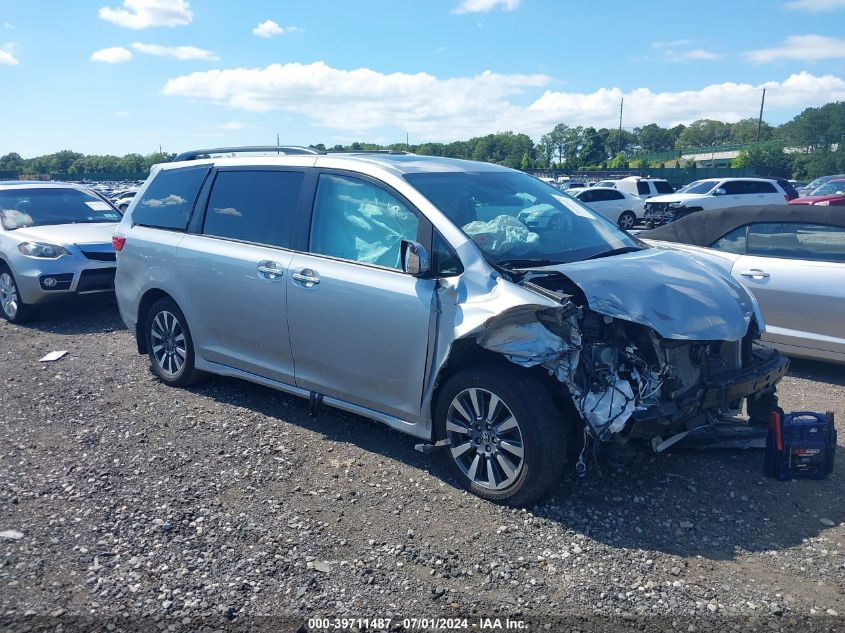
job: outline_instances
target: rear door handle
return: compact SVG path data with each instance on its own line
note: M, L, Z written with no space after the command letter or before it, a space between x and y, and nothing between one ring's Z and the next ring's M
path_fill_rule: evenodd
M258 263L257 268L260 277L264 279L272 281L280 279L283 275L284 270L280 263L268 260L265 260Z
M300 283L304 288L310 288L320 283L320 278L317 272L310 269L303 269L303 270L292 273L291 278L295 281Z
M758 269L752 269L743 271L739 272L743 276L754 279L760 279L769 278L770 274L762 270Z

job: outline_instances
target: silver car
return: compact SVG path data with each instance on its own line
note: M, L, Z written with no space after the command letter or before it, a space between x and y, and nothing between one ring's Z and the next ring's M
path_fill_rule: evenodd
M20 182L0 183L0 316L11 322L22 322L32 318L36 305L71 296L112 291L116 264L111 238L121 215L114 207L95 194L83 188L61 183L32 183Z
M420 450L441 450L458 481L483 498L513 504L530 504L557 484L566 466L583 473L598 452L619 458L641 448L659 448L737 411L746 399L752 420L765 424L777 404L773 388L788 367L784 356L754 344L765 326L754 299L737 281L691 256L645 245L572 198L524 173L491 164L398 153L321 154L304 148L271 148L275 156L231 156L233 148L192 152L154 168L115 232L118 262L116 291L120 313L160 379L168 385L187 386L209 373L238 377L310 399L313 412L326 404L366 416L421 439ZM562 216L559 227L531 230L518 217L550 209Z
M748 206L709 211L688 216L677 222L639 235L650 239L686 244L686 251L708 257L746 287L758 300L768 325L763 339L790 356L841 363L845 363L845 216L835 207L790 204L786 205Z

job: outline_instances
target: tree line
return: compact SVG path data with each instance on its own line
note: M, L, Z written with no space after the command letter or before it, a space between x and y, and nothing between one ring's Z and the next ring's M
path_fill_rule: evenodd
M791 173L797 178L812 178L825 173L845 173L845 102L835 102L816 108L807 108L788 122L775 126L763 122L758 131L758 120L750 118L731 123L708 119L666 128L653 123L630 130L558 124L536 143L525 133L503 132L447 143L394 144L384 145L361 142L330 147L320 144L310 146L327 151L400 150L423 154L492 162L520 169L559 169L573 172L584 169L645 169L649 167L678 166L677 156L686 149L736 144L753 144L741 152L731 166L757 168L760 172L780 175ZM26 159L14 152L0 157L0 172L31 176L48 175L79 178L118 173L144 175L153 164L173 159L173 155L165 153L114 155L86 155L68 150Z

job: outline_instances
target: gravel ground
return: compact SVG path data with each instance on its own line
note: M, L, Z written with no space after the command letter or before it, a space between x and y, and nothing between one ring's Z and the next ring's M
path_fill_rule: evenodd
M403 618L467 616L470 630L483 628L482 617L545 624L545 629L619 630L625 626L690 631L716 627L824 630L845 630L845 450L845 367L796 360L779 391L785 410L835 410L840 422L837 472L825 481L779 482L762 477L762 451L680 451L647 459L623 473L604 471L581 483L570 478L548 501L528 510L507 509L482 501L456 488L437 456L414 452L414 440L365 419L326 408L312 421L306 401L234 379L216 378L189 390L168 389L152 377L146 358L138 355L111 299L51 308L38 323L23 327L0 322L0 530L0 575L0 630L72 629L75 623L126 630L130 623L153 630L187 631L252 626L291 631L314 617L394 618L389 628L400 629ZM69 350L59 362L43 365L37 360L51 350Z

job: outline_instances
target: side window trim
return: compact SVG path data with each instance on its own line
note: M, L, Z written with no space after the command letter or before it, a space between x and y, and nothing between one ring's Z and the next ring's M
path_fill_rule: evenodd
M307 204L301 225L296 229L297 235L295 251L300 253L346 263L352 265L388 271L404 275L404 271L400 269L347 259L310 251L310 236L316 200L318 180L321 175L335 175L364 181L387 192L398 200L419 218L416 240L422 244L431 256L432 249L433 226L427 217L403 195L388 184L378 179L365 174L348 170L325 168L311 168L312 176L311 182L306 181L303 185L303 190L308 189Z

